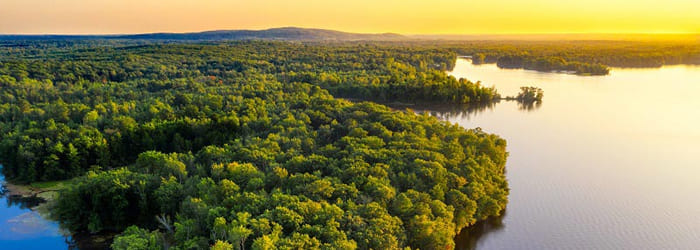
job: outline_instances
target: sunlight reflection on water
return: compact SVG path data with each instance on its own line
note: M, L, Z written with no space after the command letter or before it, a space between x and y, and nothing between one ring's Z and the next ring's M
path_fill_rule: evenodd
M469 128L478 127L507 139L509 155L507 170L511 191L507 214L500 222L503 228L485 233L473 245L478 249L696 249L700 242L700 204L697 193L700 189L700 165L696 162L700 151L700 98L695 97L700 91L700 66L670 66L657 69L613 69L609 76L581 76L520 70L502 70L491 64L477 66L461 58L451 75L481 82L487 86L494 85L505 96L517 94L520 86L536 86L544 89L544 99L541 107L527 111L520 109L515 102L502 102L487 108L472 110L451 110L439 109L430 113ZM459 246L469 246L464 241Z

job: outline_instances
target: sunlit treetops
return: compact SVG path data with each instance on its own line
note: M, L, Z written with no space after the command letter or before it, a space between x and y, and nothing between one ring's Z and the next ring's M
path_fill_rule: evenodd
M0 156L6 178L20 182L76 178L60 195L51 213L72 232L121 232L111 246L116 249L208 248L221 249L241 248L252 249L290 248L393 249L406 247L429 249L453 248L455 234L461 229L487 217L499 215L506 206L508 189L504 174L507 154L505 140L479 130L468 130L430 116L391 110L384 106L368 102L355 103L332 97L355 94L352 90L364 90L357 96L369 99L474 102L495 99L495 90L449 77L442 71L453 66L455 55L449 51L391 45L300 44L273 42L243 42L220 45L173 45L117 46L65 45L6 52L23 54L0 64Z

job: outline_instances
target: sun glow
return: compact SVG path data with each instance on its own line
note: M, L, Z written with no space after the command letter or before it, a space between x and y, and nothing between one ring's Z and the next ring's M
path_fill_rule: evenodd
M268 0L252 1L230 0L106 0L92 1L70 0L3 0L0 4L0 33L27 34L43 34L50 33L73 34L135 33L156 32L186 32L219 29L260 29L285 26L314 27L356 32L393 32L407 34L484 34L561 33L700 33L700 17L696 14L700 7L700 0L671 0L663 1L641 0L591 0L581 1L535 0L524 1L508 0L436 0L432 1L416 0L362 0L348 1L326 0Z

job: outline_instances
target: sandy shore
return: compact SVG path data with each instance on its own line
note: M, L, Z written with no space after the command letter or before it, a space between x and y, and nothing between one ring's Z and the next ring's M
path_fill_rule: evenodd
M6 181L2 183L6 190L7 191L6 195L10 196L14 196L31 197L39 193L39 191L34 189L30 186L18 185L10 183Z

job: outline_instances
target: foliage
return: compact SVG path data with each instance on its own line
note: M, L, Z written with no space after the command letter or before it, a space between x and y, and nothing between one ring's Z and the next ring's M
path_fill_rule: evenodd
M655 66L674 63L698 63L698 46L685 44L664 45L638 42L505 42L299 43L248 41L210 44L157 44L129 41L14 41L0 49L0 161L5 175L12 180L28 182L61 180L78 177L62 190L53 212L63 225L74 231L123 231L111 246L116 249L205 249L299 249L390 249L405 248L438 249L454 247L453 237L460 229L501 213L507 202L508 189L505 177L506 141L477 129L470 130L409 111L396 111L375 103L344 101L333 96L377 101L473 103L491 102L500 98L495 89L444 74L453 67L457 55L471 55L475 63L497 63L502 67L520 67L544 71L565 70L585 74L607 74L607 66ZM539 88L525 87L516 99L539 102L544 94Z
M133 224L152 223L156 204L150 201L154 198L154 192L158 183L153 181L153 177L149 175L134 173L126 169L119 169L101 173L90 172L86 176L78 178L75 183L62 190L60 198L55 206L55 216L69 229L74 231L85 230L92 232L99 232L105 230L122 230L128 226Z
M142 249L168 247L179 249L273 249L342 249L453 248L453 237L460 229L491 216L499 215L507 203L508 188L504 173L507 154L505 140L477 129L471 130L409 111L397 111L369 102L349 102L330 95L361 97L370 99L469 102L489 101L497 97L494 89L449 77L442 71L452 67L456 54L431 48L378 44L308 44L269 42L239 42L213 45L183 44L130 46L116 45L75 45L37 49L28 48L15 53L38 53L41 61L26 57L0 63L0 117L2 137L0 153L7 177L25 181L50 180L78 177L61 192L53 212L62 224L73 231L125 231L114 240L114 249Z
M529 103L536 102L541 102L544 94L542 89L537 87L521 87L521 92L517 95L515 99L521 102Z
M139 228L135 226L131 226L126 228L122 234L114 240L110 247L115 250L159 250L163 249L163 247L160 236L160 233L156 231L151 232L147 230Z

